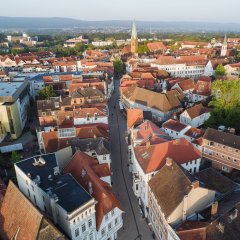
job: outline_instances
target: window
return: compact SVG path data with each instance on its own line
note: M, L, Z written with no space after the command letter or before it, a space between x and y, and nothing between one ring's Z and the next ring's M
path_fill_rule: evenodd
M34 201L36 204L36 198L34 194Z
M138 191L139 187L137 183L135 186L136 191Z
M238 150L235 150L236 153L238 153Z
M28 185L28 181L26 179L26 185Z
M237 159L232 160L236 163L237 163Z
M94 238L93 239L93 234L92 232L89 236L89 240L93 240Z
M223 158L226 156L222 155L222 159Z
M111 215L114 216L114 208L111 212Z
M84 223L82 226L82 232L85 232L86 231L86 227Z
M92 220L91 218L88 222L88 225L90 229L92 226Z
M105 229L104 227L101 231L101 235L104 236L105 234Z
M225 149L227 147L223 145L222 148Z
M118 223L118 218L116 218L115 221L115 225L119 224Z
M42 112L42 116L46 116L46 112Z
M103 155L103 160L106 160L106 155Z
M111 230L112 226L110 222L108 225L108 230Z
M79 231L78 227L75 231L75 237L78 237L79 235Z
M105 215L105 219L107 222L108 218L108 214Z
M209 142L209 145L212 146L214 145L214 142Z
M228 156L228 160L231 160L230 156L229 158Z
M28 195L30 198L30 192L28 188Z

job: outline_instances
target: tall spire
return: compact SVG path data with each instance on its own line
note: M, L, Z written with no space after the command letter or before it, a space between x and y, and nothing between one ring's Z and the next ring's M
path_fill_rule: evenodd
M132 32L131 39L137 39L137 34L136 23L134 19L132 27Z
M226 45L227 45L227 35L225 34L224 40L223 44Z

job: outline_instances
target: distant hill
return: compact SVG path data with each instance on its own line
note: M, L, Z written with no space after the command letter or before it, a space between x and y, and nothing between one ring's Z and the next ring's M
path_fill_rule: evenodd
M125 20L101 21L88 21L80 20L69 18L48 18L26 17L6 17L0 16L0 29L48 29L81 28L85 29L88 28L96 29L113 28L119 28L128 29L131 27L132 21ZM149 32L150 26L152 30L173 31L171 32L180 31L187 31L191 32L202 31L225 31L229 32L231 31L236 32L240 32L240 24L236 23L225 23L227 24L219 23L195 22L175 22L141 21L137 21L137 28L140 30L148 30Z

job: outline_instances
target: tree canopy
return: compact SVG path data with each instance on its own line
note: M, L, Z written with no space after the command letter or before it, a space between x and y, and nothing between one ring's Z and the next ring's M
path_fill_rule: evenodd
M240 129L240 80L218 80L212 83L212 92L213 96L214 96L212 100L209 104L209 106L213 107L213 109L211 113L211 117L206 121L205 125L211 127L217 126L220 125L224 125L228 127L233 127L239 129Z
M219 64L216 69L215 72L215 76L224 76L226 72L226 71L223 65L221 64Z
M48 99L51 97L55 97L56 95L54 91L52 86L50 85L43 88L43 89L38 92L39 96L39 99L43 100Z
M126 68L124 63L119 59L115 59L113 62L115 76L119 76L124 73Z

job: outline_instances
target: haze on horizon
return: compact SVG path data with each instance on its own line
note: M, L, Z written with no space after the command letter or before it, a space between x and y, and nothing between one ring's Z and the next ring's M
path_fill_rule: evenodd
M70 0L66 1L58 0L43 0L39 1L35 0L24 0L20 1L16 1L13 6L13 1L2 1L1 3L0 16L19 17L65 17L83 20L129 20L133 19L147 21L182 21L205 22L234 23L240 23L240 16L239 12L240 4L240 0L200 0L171 0L167 1L159 0L150 0L146 1L142 0L123 0L119 1L115 0L94 0L90 1L76 0Z

